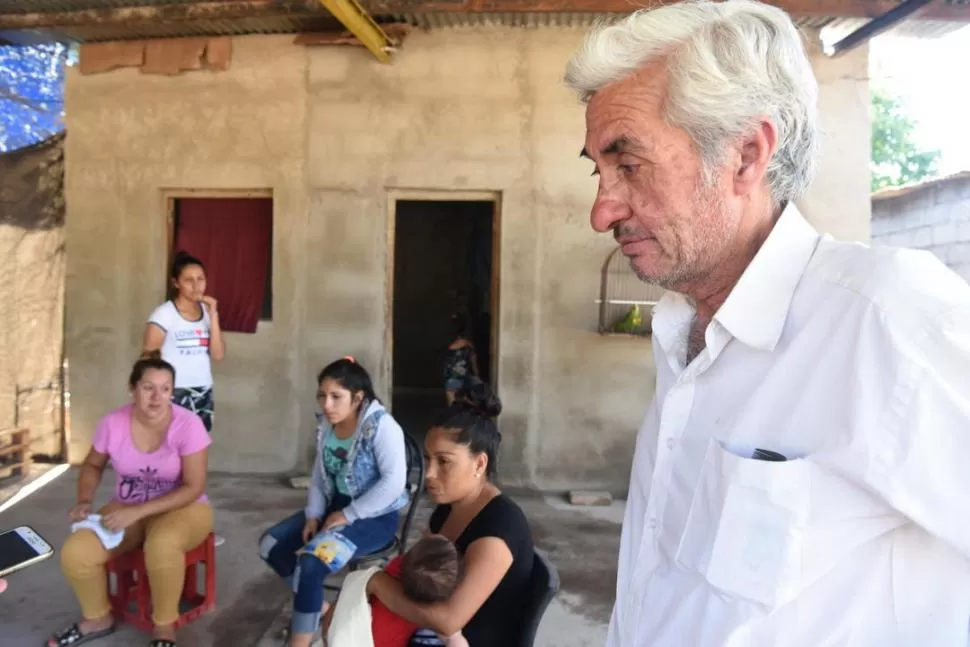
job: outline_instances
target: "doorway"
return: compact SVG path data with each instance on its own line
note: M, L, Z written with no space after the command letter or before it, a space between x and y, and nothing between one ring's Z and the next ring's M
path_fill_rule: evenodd
M489 199L396 199L392 219L393 260L391 269L391 406L395 417L404 429L420 440L435 417L445 406L443 369L447 349L456 336L452 315L458 312L465 317L471 342L475 348L480 377L495 388L496 314L498 277L497 272L497 201L486 193Z

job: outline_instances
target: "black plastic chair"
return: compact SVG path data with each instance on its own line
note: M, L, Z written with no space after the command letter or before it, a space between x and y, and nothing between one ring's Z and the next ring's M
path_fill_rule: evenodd
M414 519L424 488L425 469L423 453L416 440L409 433L404 432L407 466L407 476L406 485L409 495L409 502L405 508L404 520L398 534L389 545L379 551L358 557L350 561L347 566L348 572L371 566L381 566L397 555L402 555L406 552L408 539ZM340 591L341 585L327 583L324 588L333 591Z
M516 647L533 647L541 620L550 603L559 591L560 585L560 579L556 568L542 552L535 550L531 579L530 599L519 640Z

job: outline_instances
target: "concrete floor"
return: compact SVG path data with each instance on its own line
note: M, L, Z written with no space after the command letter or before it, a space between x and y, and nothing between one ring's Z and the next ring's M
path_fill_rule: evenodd
M216 511L216 530L228 540L218 551L218 609L179 631L180 647L277 647L279 628L285 621L291 593L261 562L256 553L257 538L265 527L302 506L306 493L292 490L271 479L212 475L208 490ZM561 574L562 592L549 608L540 629L537 647L589 647L603 645L614 593L615 568L622 508L620 503L608 508L575 508L556 498L516 494L516 498L530 519L538 546L548 553ZM0 644L4 647L36 647L54 630L71 624L77 617L77 603L62 577L56 557L8 577L10 589L0 597ZM29 524L56 547L61 546L70 528L65 513L74 499L76 473L73 469L0 513L0 529ZM126 625L112 636L92 644L101 647L125 647L148 644L148 637ZM423 508L414 530L423 529L429 509ZM103 486L96 501L107 501L111 488ZM0 502L8 498L14 488L3 489L0 482Z

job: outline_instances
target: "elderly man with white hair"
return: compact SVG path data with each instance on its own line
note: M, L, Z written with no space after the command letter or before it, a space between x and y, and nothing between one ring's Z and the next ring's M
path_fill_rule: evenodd
M639 277L669 289L655 310L652 330L658 389L637 440L620 550L616 599L607 643L613 647L967 647L970 633L970 287L928 253L837 242L814 231L794 205L812 180L818 146L817 86L798 31L784 11L749 0L669 4L593 30L569 64L565 80L587 102L585 154L594 163L599 185L590 220L598 232L612 232Z

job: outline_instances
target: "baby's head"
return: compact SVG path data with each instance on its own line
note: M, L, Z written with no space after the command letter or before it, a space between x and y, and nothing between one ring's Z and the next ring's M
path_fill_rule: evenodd
M430 535L419 540L405 555L402 563L401 582L405 595L411 600L418 603L432 603L444 601L449 598L456 588L461 576L461 561L457 550L453 543L441 535Z

